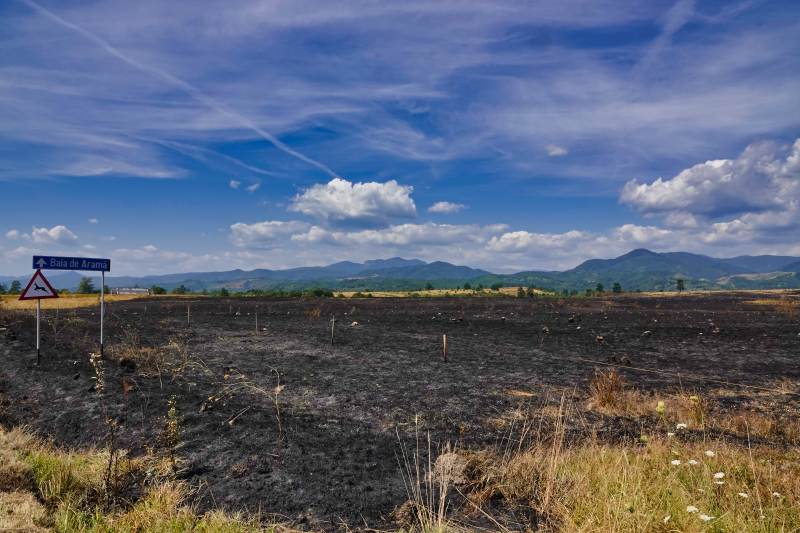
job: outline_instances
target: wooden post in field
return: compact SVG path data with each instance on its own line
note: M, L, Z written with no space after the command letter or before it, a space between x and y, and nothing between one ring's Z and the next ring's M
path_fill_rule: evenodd
M190 325L190 304L187 304L187 325Z
M443 334L442 338L443 344L443 361L446 362L448 361L447 354L447 335Z
M255 313L255 330L257 336L259 334L258 319L258 308L256 308Z
M331 345L335 344L334 343L335 320L335 316L332 316L331 321Z

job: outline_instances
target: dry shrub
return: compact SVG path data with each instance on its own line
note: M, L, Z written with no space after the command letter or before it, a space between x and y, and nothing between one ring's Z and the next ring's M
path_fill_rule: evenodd
M589 384L589 391L591 400L594 405L603 408L613 408L618 407L624 404L624 395L626 386L625 377L615 369L612 369L604 372L596 369L594 376Z
M319 319L321 315L322 311L321 307L318 307L320 306L308 309L307 308L304 312L305 317L309 319Z

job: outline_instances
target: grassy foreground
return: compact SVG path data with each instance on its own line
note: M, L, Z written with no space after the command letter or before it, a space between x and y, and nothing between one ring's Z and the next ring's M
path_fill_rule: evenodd
M558 427L548 442L522 448L493 451L444 451L431 467L414 476L421 459L414 454L406 455L406 474L411 500L395 511L400 531L449 532L474 530L466 524L479 515L491 516L493 501L532 512L541 530L593 532L626 531L728 531L771 532L800 530L800 455L796 449L784 450L684 438L682 429L645 438L637 445L584 444L566 447ZM189 494L186 484L169 478L167 464L153 459L121 459L115 466L117 479L133 479L145 472L150 480L139 484L139 489L109 500L107 482L108 451L96 450L73 452L55 449L20 430L0 431L0 529L29 531L168 532L191 531L209 532L290 531L283 525L266 525L257 517L227 515L219 510L200 515L185 503ZM493 530L509 531L497 521ZM456 509L456 497L465 502Z
M263 526L257 517L246 518L217 511L199 514L185 503L189 492L185 484L170 478L168 464L153 458L129 460L123 456L109 462L109 451L93 450L77 452L59 450L38 440L20 429L5 431L0 428L0 531L119 532L181 532L186 531L209 532L288 531L282 525ZM110 478L110 466L114 471ZM109 487L110 479L115 486Z

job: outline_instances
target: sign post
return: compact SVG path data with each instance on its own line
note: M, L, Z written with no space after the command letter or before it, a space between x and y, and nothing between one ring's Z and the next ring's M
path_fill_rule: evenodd
M41 360L40 351L40 328L41 300L44 299L58 298L58 294L41 272L41 270L37 270L21 294L19 300L27 300L36 299L36 337L37 365L39 365Z
M33 256L33 268L39 270L45 269L60 270L101 271L100 302L100 351L101 357L104 357L104 304L105 282L105 272L110 272L110 259L73 257L43 256Z

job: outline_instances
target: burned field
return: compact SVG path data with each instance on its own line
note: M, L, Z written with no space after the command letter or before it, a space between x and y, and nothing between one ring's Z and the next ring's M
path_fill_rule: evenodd
M276 518L301 529L388 528L397 525L398 510L409 497L403 477L404 454L431 447L434 457L447 445L462 450L499 450L525 439L545 439L560 425L565 446L591 439L599 443L634 445L686 419L686 440L711 438L788 449L800 443L800 331L799 294L757 295L743 293L659 297L630 296L560 300L539 298L317 299L142 299L108 305L106 359L94 365L88 360L98 337L97 308L50 311L44 316L42 365L36 367L31 313L6 311L1 314L0 426L25 425L59 445L77 447L108 445L107 414L114 419L116 444L134 456L169 447L176 460L176 476L195 487L191 501L201 509L218 508ZM504 524L519 530L540 520L523 505L493 497L483 503ZM175 442L163 443L170 416L179 429ZM669 416L656 408L666 397ZM443 335L447 335L447 362L443 360Z

